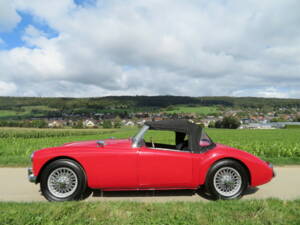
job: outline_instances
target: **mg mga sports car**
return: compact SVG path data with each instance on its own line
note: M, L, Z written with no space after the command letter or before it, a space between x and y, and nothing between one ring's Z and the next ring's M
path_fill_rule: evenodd
M204 189L208 195L215 199L233 199L241 197L249 185L253 187L267 183L275 176L272 165L244 151L213 142L201 127L185 120L164 120L155 122L147 122L134 137L126 139L112 139L66 143L62 146L42 149L34 152L31 157L33 167L28 169L28 178L31 182L40 184L42 194L48 201L61 201L80 200L89 196L93 190L111 191L134 190L161 190L184 189L198 190L200 188ZM144 137L147 132L156 132L168 131L172 133L174 138L173 144L164 143L151 140L146 142ZM160 140L164 138L159 132Z

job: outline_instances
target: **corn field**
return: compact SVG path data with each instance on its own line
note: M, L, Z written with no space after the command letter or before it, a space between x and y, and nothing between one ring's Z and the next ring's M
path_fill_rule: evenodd
M67 142L89 140L98 140L112 137L119 138L126 138L134 135L138 129L119 129L115 130L111 129L37 129L15 128L0 128L0 166L26 166L30 164L29 157L33 151L48 147L58 146ZM244 150L271 162L282 164L289 164L293 163L300 164L300 129L256 130L236 130L214 129L206 129L209 136L216 142ZM151 139L160 142L174 143L174 133L170 132L156 132L152 131L144 137L148 141Z

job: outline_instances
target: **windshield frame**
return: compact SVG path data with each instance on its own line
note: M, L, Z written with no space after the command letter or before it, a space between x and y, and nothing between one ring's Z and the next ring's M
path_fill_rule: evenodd
M142 141L145 134L149 129L150 127L148 125L144 125L132 139L133 142L132 145L133 148L141 147L141 139Z

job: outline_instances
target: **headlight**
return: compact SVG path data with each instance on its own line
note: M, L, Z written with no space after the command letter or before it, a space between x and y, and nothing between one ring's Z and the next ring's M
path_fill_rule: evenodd
M273 169L273 164L267 161L265 162L267 163L269 167Z
M30 155L31 161L32 163L33 161L34 153L36 152L32 152L31 157Z

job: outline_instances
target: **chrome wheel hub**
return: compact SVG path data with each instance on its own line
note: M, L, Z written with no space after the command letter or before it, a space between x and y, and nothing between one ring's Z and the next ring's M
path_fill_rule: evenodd
M232 196L238 193L239 192L242 185L242 179L238 171L231 167L221 167L216 173L213 180L214 186L214 187L219 194L228 197Z
M61 198L65 198L70 196L74 193L77 188L78 184L78 179L76 174L72 169L65 167L60 167L51 172L51 173L48 178L47 185L48 185L48 189L51 193L53 195L56 197Z

